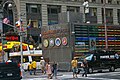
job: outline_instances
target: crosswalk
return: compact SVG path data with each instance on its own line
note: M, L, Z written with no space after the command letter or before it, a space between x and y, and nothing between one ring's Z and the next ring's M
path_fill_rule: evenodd
M88 74L88 77L82 77L81 74L78 74L78 78L74 79L73 79L72 74L72 72L64 72L66 73L62 72L64 73L58 73L63 75L58 75L57 78L59 79L55 79L53 76L53 79L48 79L50 80L120 80L120 76L119 78L120 74L120 72L112 72L108 73L110 72L104 73L98 73ZM43 76L38 75L38 78L37 76L35 77L31 77L23 79L21 80L48 80L47 77L47 75L43 75Z

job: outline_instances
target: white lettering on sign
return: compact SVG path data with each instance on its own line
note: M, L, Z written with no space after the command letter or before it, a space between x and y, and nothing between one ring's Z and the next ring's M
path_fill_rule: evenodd
M115 55L107 55L103 56L100 56L100 59L114 59L115 57Z
M114 55L110 55L110 58L114 59L116 57Z
M107 56L100 56L101 60L103 58L109 58L109 55L105 55Z

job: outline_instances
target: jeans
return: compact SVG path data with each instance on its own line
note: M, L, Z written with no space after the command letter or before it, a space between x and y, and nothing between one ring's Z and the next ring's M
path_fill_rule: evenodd
M87 77L87 68L85 68L87 67L83 68L84 70L84 74L83 72L82 76L86 75L84 76Z
M54 72L53 74L56 78L57 74L57 69L54 69Z
M29 71L30 75L32 75L32 70Z
M36 68L33 68L34 75L36 75Z

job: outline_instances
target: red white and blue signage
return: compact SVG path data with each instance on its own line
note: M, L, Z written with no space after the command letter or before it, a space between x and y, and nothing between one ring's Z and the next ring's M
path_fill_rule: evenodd
M55 40L55 44L56 46L60 46L61 45L61 41L60 38L56 38Z
M62 45L67 45L67 39L68 38L64 37L62 39Z

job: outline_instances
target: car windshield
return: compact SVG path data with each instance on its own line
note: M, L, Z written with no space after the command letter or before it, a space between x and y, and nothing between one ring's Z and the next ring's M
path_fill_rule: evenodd
M85 57L87 58L84 59L88 60L92 60L93 54L91 54Z
M90 54L85 54L81 56L78 58L76 59L79 61L83 61L84 59L88 60L92 60L93 54L92 54L88 53Z

